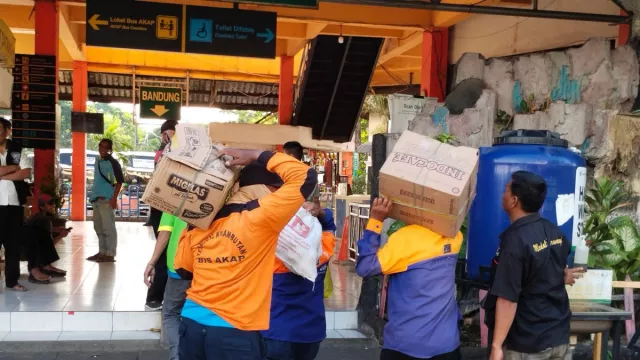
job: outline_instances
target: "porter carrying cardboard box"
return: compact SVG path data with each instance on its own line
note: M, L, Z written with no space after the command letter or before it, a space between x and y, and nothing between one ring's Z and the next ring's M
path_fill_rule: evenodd
M176 215L187 223L203 229L208 229L219 210L225 203L228 194L235 182L239 169L226 167L224 161L218 154L222 147L217 144L211 144L205 128L198 126L191 127L183 124L177 126L176 135L172 143L171 151L166 154L159 163L142 197L142 201L159 210Z
M423 226L448 237L454 237L460 229L475 194L476 179L478 163L478 150L467 147L455 147L406 130L400 138L380 170L379 181L379 190L381 195L392 200L394 204L389 217L406 223Z

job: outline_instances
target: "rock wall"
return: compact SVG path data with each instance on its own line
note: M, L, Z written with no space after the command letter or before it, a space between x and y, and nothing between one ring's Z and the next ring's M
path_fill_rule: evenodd
M475 92L481 94L472 108L467 108L459 114L452 114L444 104L439 104L435 109L428 109L409 123L408 129L431 137L445 131L456 136L461 144L475 147L491 145L492 139L498 131L497 115L500 110L514 117L509 124L500 124L500 131L505 126L515 129L544 129L558 132L589 159L594 161L606 157L612 149L606 140L609 124L617 113L630 110L637 95L640 82L640 68L636 52L629 46L622 46L612 50L608 39L595 38L588 41L580 47L565 50L501 58L486 59L480 54L465 53L454 67L453 88L446 100L451 109L451 98L462 99L469 103L468 79L482 79L484 87Z

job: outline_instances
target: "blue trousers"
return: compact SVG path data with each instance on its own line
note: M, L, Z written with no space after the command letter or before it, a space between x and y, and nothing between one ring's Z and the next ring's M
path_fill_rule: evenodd
M266 347L267 351L266 356L266 360L314 360L319 352L320 346L320 342L312 343L299 343L291 342L269 339L265 339Z
M264 359L266 352L264 340L258 331L244 331L232 328L214 327L202 325L190 319L182 317L179 333L180 337L179 344L179 358L186 360L260 360Z

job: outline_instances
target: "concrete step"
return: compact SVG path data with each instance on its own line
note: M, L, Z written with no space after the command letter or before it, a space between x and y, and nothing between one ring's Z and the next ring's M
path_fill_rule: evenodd
M160 311L116 312L112 311L94 312L38 312L17 311L13 312L0 312L0 341L5 342L37 341L41 342L54 341L60 342L73 341L159 340L161 336L160 332L162 320ZM361 339L365 337L357 331L357 311L327 311L326 315L327 323L327 338L332 339Z

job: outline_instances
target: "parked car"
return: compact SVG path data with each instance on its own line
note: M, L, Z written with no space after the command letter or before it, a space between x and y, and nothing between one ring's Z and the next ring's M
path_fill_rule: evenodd
M147 152L131 151L129 152L123 152L122 155L127 159L127 163L123 169L126 184L130 186L133 185L137 185L141 196L153 174L154 170L154 166L155 152Z

